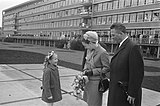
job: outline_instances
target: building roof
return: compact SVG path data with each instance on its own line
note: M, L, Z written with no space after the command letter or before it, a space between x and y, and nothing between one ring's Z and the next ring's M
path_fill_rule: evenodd
M29 4L36 1L40 1L38 0L31 0L27 1L23 3L16 5L7 9L3 10L4 12L7 11L18 8L18 7Z

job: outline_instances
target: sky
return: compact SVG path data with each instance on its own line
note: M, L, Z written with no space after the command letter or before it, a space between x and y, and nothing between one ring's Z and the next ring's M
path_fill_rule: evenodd
M30 0L0 0L0 27L2 27L2 11L6 9L14 6L25 2Z

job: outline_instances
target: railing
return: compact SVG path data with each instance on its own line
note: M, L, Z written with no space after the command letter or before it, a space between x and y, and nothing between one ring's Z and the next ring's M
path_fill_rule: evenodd
M81 3L92 3L93 0L81 0Z
M89 15L90 16L92 12L85 10L84 10L80 12L80 15Z
M131 40L137 44L144 45L142 44L146 45L144 44L156 45L160 45L160 38L151 38L153 39L145 38L141 38L143 39L137 38L130 38ZM111 37L100 37L99 40L103 42L110 43L117 43L113 41Z
M140 38L142 39L138 38L132 38L130 39L136 43L141 44L149 44L156 45L160 45L160 38L150 38L152 39L148 38Z

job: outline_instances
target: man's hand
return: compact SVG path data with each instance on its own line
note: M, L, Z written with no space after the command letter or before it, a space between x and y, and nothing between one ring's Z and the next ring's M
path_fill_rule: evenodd
M134 104L135 100L135 98L128 95L127 101L131 104Z

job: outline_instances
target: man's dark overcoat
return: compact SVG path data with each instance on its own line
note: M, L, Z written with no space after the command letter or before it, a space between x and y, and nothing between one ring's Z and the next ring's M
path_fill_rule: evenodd
M108 106L131 106L127 100L127 96L126 95L123 91L121 87L119 86L118 81L127 82L128 87L127 91L130 96L135 97L135 106L141 106L141 99L142 91L141 86L144 75L144 65L143 61L138 45L134 44L128 37L127 40L124 41L121 46L116 52L112 58L111 60L110 67L111 68L110 73L110 82L109 91L108 102Z

